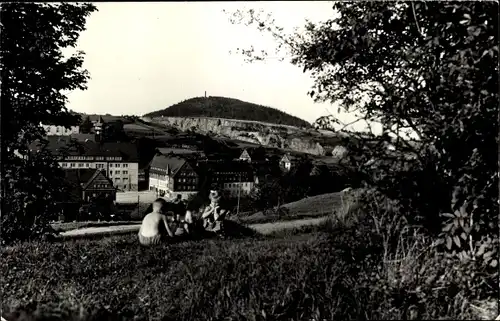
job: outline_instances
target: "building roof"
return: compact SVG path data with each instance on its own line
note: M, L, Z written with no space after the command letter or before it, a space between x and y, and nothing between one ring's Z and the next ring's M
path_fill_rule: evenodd
M169 173L169 175L175 176L176 174L187 162L184 158L174 156L156 155L152 158L151 164L151 168L157 168L165 170Z
M82 185L88 182L93 175L96 170L94 169L90 169L84 168L86 169L70 169L64 170L65 178L67 185L67 200L73 202L77 202L81 200L82 194L81 195L82 189Z
M121 157L125 160L132 161L138 161L138 155L137 144L126 142L107 142L99 143L92 141L78 141L69 137L54 136L49 139L46 139L47 143L40 141L35 142L30 145L30 150L35 151L41 149L45 144L52 153L60 156L66 149L67 155L78 156L94 156Z
M84 184L86 183L92 178L96 171L96 169L84 168L80 169L70 169L64 170L65 175L66 179L73 182L77 182L79 184Z
M70 136L71 138L81 142L84 142L88 140L95 142L95 134L89 134L80 133L76 134L71 134Z
M218 162L214 161L216 162L207 162L208 169L209 168L210 168L212 172L253 172L253 167L249 164L245 162L239 161L226 161Z
M105 175L102 169L99 169L95 170L91 178L87 180L88 181L84 183L83 188L84 189L88 188L88 187L97 177L101 175L113 186L113 182Z
M168 147L159 147L161 148L157 148L159 152L165 155L167 155L171 153L179 155L194 154L199 154L204 155L204 152L202 151L195 150L182 148Z
M248 154L252 161L262 161L266 160L267 156L266 150L264 148L260 147L248 147L250 148L246 148L241 152L240 157L246 152Z

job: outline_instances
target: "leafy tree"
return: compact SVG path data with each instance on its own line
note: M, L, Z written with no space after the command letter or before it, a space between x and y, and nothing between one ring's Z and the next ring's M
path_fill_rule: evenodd
M69 112L65 105L67 100L64 92L77 89L83 90L88 77L87 72L82 69L83 53L79 52L68 58L63 57L62 48L75 47L80 32L84 30L87 16L97 9L92 4L18 3L13 2L1 4L1 52L0 61L2 85L2 94L1 99L3 119L2 142L2 163L3 167L2 192L2 242L9 242L15 239L27 239L40 235L48 226L48 221L57 215L58 210L55 205L62 196L58 187L63 175L56 161L45 149L31 157L28 148L29 144L38 139L42 139L44 131L39 123L69 126L80 124L80 117Z
M89 116L86 116L82 123L80 125L80 132L84 134L89 134L91 131L93 126L92 124Z
M374 186L388 196L399 201L410 222L422 223L431 232L441 234L447 249L455 251L461 258L474 257L484 244L481 255L493 257L498 239L498 29L498 2L333 2L332 18L317 24L307 22L303 32L287 34L272 19L252 10L245 12L236 12L232 19L233 23L245 23L271 35L276 39L278 51L311 75L315 82L310 94L313 100L337 103L345 110L358 115L357 121L377 122L383 124L384 134L380 136L350 133L359 139L345 141L350 153L351 164L371 177L366 183ZM250 50L239 50L251 61L265 60L267 52L261 54ZM456 227L448 221L441 232L443 221L440 214L449 213L444 215L460 225ZM342 125L336 118L321 118L324 127L332 122ZM396 147L392 150L385 148L388 142ZM492 267L499 262L490 259Z
M124 125L123 121L119 120L114 121L110 122L104 124L103 137L105 141L109 141L113 142L118 141L123 141L121 142L129 141L130 139L126 134L124 130Z

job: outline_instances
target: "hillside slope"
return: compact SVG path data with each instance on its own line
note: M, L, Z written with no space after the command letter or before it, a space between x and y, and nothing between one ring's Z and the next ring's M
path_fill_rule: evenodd
M311 124L297 117L288 114L276 109L232 98L220 97L199 97L193 98L180 102L162 110L155 111L144 115L144 117L152 118L157 117L207 117L233 119L263 122L293 126L310 128Z

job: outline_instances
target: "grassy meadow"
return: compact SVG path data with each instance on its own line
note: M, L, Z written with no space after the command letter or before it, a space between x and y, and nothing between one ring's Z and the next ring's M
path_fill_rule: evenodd
M278 232L265 236L255 235L236 239L187 241L151 248L142 248L137 242L135 235L119 236L90 240L77 240L53 243L43 242L20 244L2 249L1 288L4 295L2 309L9 320L37 320L49 316L51 320L286 320L451 319L473 319L494 317L495 303L486 299L476 302L468 301L470 287L456 276L465 270L474 271L474 266L463 266L432 250L428 240L415 233L402 236L394 232L395 225L380 216L356 214L348 205L343 216L341 210L322 225Z

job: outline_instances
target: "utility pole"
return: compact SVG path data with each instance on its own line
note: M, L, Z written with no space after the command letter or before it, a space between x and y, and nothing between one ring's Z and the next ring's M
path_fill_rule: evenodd
M238 194L237 211L237 217L239 213L240 201L241 184L241 171L239 174Z

